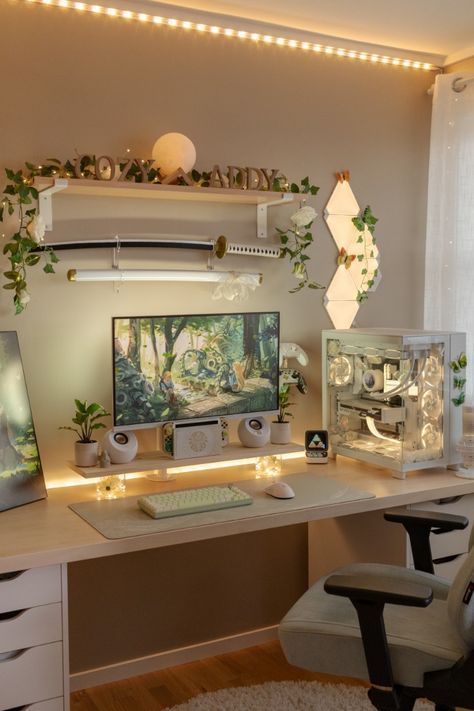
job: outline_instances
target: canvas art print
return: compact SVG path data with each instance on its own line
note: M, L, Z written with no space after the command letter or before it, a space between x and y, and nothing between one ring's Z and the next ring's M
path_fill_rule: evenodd
M0 332L0 512L45 497L46 491L26 385L16 332Z

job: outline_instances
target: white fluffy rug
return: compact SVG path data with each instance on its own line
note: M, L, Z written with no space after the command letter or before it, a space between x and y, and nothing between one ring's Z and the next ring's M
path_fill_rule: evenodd
M270 682L260 685L223 689L218 691L201 694L185 703L172 707L172 711L375 711L367 696L367 690L363 687L340 684L323 684L318 682L288 681L286 682ZM417 701L414 711L433 711L434 707L430 702Z

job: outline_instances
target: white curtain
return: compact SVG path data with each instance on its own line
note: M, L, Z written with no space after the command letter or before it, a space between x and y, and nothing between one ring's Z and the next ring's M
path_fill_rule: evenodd
M468 365L466 398L473 402L474 390L474 73L457 74L437 76L434 90L429 173L425 282L425 328L430 329L466 332Z

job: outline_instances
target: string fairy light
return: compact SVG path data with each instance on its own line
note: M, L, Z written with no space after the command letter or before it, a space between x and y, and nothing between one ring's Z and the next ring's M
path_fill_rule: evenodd
M28 3L60 8L64 11L74 10L82 13L89 12L97 16L104 15L111 18L123 19L128 21L132 20L142 23L149 23L174 29L192 30L197 32L247 41L258 44L275 45L282 48L299 49L305 51L311 50L317 53L324 54L328 57L361 61L366 63L425 71L439 71L439 67L431 63L413 59L394 57L371 52L302 41L297 39L250 32L234 27L224 27L174 18L168 18L127 9L120 9L110 6L73 0L23 0Z

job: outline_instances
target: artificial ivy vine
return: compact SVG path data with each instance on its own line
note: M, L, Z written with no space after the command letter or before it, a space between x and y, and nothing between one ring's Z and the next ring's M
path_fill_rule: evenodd
M449 362L449 367L453 373L453 388L459 392L457 396L451 399L452 403L457 407L465 403L465 387L466 383L465 372L468 363L466 354L462 351L457 358Z
M34 252L43 239L45 228L34 204L39 199L38 190L32 185L34 176L33 170L26 174L21 170L16 172L6 168L7 177L10 182L4 187L2 203L0 207L0 220L4 220L6 214L12 217L17 210L18 220L16 228L3 249L3 254L7 256L11 267L3 273L7 281L3 288L14 292L13 300L16 314L22 313L30 299L27 289L27 268L34 266L43 260L43 272L48 273L54 273L54 264L59 261L52 249L45 249L42 254Z
M352 222L356 228L360 233L356 243L364 244L364 254L357 254L357 260L364 263L364 267L362 271L363 278L358 291L356 299L359 304L368 299L368 292L373 285L378 273L377 267L371 274L369 270L369 259L376 257L372 245L368 248L366 240L364 238L364 233L367 228L372 236L372 243L375 244L375 239L374 234L375 230L375 226L378 220L373 214L369 205L366 206L361 215L352 218Z
M43 245L45 226L38 210L39 191L34 187L34 177L43 177L77 179L84 178L96 179L100 161L93 155L83 154L73 161L69 160L64 162L52 157L40 166L26 161L25 168L17 171L6 168L7 183L3 190L3 195L0 207L0 222L17 216L17 224L3 248L3 254L8 256L10 267L3 274L7 281L3 288L12 291L16 314L22 313L31 298L27 288L27 270L42 262L44 273L54 273L54 266L59 260L51 247ZM302 207L291 218L292 224L287 230L277 229L280 239L282 257L288 257L292 265L292 271L299 281L299 285L290 291L296 292L307 286L314 289L325 288L310 280L307 271L307 263L310 258L305 252L314 239L310 230L316 212L308 207ZM162 180L158 169L152 167L153 160L124 160L119 162L121 174L120 180L160 184ZM280 174L272 181L272 191L317 195L319 188L311 184L308 176L299 183L288 183L286 177ZM211 172L191 170L190 175L177 176L177 185L193 185L205 188L210 185Z
M290 218L291 225L285 230L276 228L280 238L281 250L280 254L281 258L288 257L292 266L292 272L299 282L289 293L295 293L306 287L313 289L324 289L324 286L314 281L310 280L307 269L307 264L311 257L305 252L314 240L311 229L316 213L312 207L303 205ZM319 190L317 186L311 184L309 177L305 177L300 184L292 183L289 188L292 193L296 193L316 195ZM274 182L274 190L278 186Z

